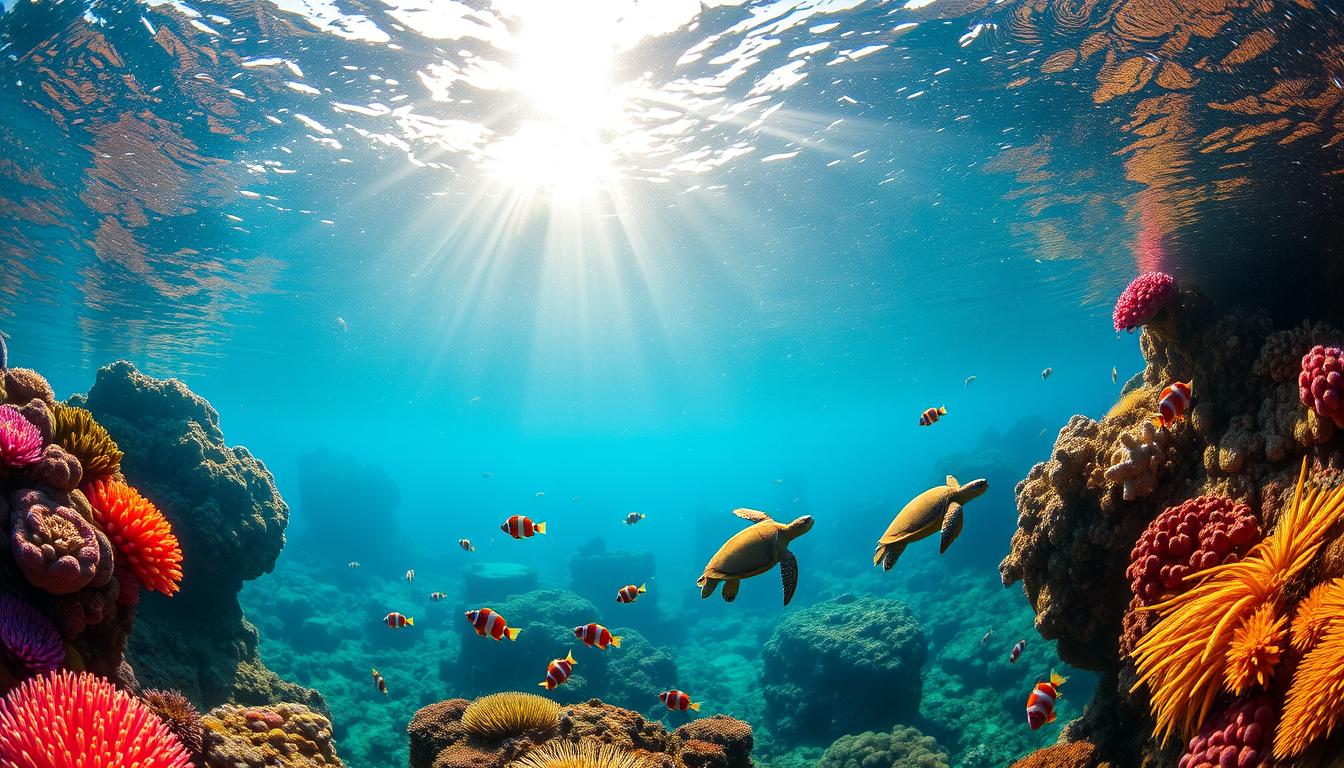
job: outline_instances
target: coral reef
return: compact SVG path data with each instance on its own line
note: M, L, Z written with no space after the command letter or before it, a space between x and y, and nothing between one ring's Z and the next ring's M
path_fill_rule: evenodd
M885 729L915 715L921 690L921 671L928 655L924 631L906 604L876 597L858 597L847 594L786 615L763 649L761 678L767 721L774 735L784 740L826 742L859 728Z
M1132 549L1126 575L1130 580L1132 594L1144 605L1151 605L1183 589L1184 581L1190 574L1239 559L1260 539L1258 522L1248 505L1215 496L1200 496L1166 509L1150 523Z
M898 725L889 732L869 732L841 737L831 744L816 764L816 768L948 768L948 755L940 749L936 740L923 734L917 729Z
M1254 700L1231 706L1208 720L1198 735L1190 739L1186 751L1178 761L1178 768L1202 768L1206 766L1235 766L1239 768L1254 768L1267 764L1269 755L1269 735L1273 730L1273 710L1267 697L1259 697Z
M90 586L101 587L112 578L114 563L111 544L106 535L95 527L79 512L52 499L40 490L26 490L14 495L11 504L11 546L15 562L31 584L53 595L70 595Z
M63 450L76 457L89 479L111 477L119 472L123 453L104 427L98 423L90 412L83 408L65 405L57 405L54 412L54 431L56 440Z
M752 728L745 722L721 714L697 719L682 725L673 732L673 738L678 744L678 752L682 757L682 763L690 768L692 761L687 759L688 754L694 754L698 759L700 765L714 765L718 768L752 768L751 754L755 743ZM708 745L718 747L717 751L709 749Z
M569 559L570 590L598 605L604 605L614 600L616 588L626 583L641 584L657 577L655 553L608 550L602 538L594 538L579 547ZM654 627L658 618L658 589L640 596L636 602L624 606L620 613L623 623L646 629Z
M1077 741L1057 744L1037 751L1013 763L1011 768L1110 768L1110 763L1098 759L1096 747L1093 743L1086 741Z
M159 510L134 489L120 481L103 479L86 485L85 492L94 512L94 520L120 553L122 561L145 588L167 595L176 594L182 577L182 552L170 525Z
M1166 430L1159 430L1150 421L1143 421L1135 432L1120 434L1120 445L1112 452L1111 465L1103 472L1106 480L1121 487L1123 501L1131 501L1149 495L1156 488L1160 474L1173 464L1169 435Z
M584 740L576 743L567 741L552 741L526 753L523 757L509 764L515 768L647 768L649 762L641 755L599 742Z
M150 689L141 692L140 697L147 707L157 715L173 733L192 757L194 766L202 766L204 759L204 725L201 715L193 704L178 691Z
M38 429L15 408L8 405L1 405L0 410L0 463L10 468L19 469L34 463L42 456L42 437Z
M18 678L54 671L65 662L66 652L56 627L41 613L31 606L10 595L0 593L0 661Z
M1113 311L1113 323L1116 331L1132 331L1136 328L1149 322L1176 297L1176 291L1174 281L1170 275L1160 272L1148 272L1139 275L1127 286L1118 298Z
M204 730L203 743L205 762L210 768L269 768L276 766L299 768L342 767L343 763L336 753L330 720L300 704L282 703L271 707L253 707L226 705L214 709L202 718Z
M486 740L495 740L519 735L528 731L547 733L556 728L561 706L550 699L534 694L517 692L503 692L482 697L472 702L464 711L461 719L463 727L474 737Z
M9 693L0 704L0 764L25 768L68 768L74 764L86 768L117 768L140 765L162 768L191 768L190 755L167 725L142 702L113 686L110 681L88 674L62 671L31 678Z
M1312 409L1317 416L1330 420L1337 428L1344 428L1344 358L1344 351L1337 347L1329 347L1317 344L1302 359L1299 380L1299 394L1302 404Z

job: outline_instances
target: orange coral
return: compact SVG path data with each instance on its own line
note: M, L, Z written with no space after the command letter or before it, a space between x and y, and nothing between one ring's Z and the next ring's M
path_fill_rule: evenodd
M177 592L182 578L180 546L169 523L157 507L124 482L104 479L86 486L85 492L94 510L94 521L109 538L136 577L145 588L168 595Z
M1285 759L1299 755L1314 741L1330 734L1344 713L1344 676L1339 672L1344 666L1344 622L1336 621L1330 623L1315 646L1305 656L1294 673L1274 741L1274 756ZM1344 610L1344 589L1335 588L1329 591L1323 610L1340 615Z
M1238 697L1249 690L1253 684L1263 688L1267 686L1286 646L1287 617L1279 614L1274 603L1264 603L1234 633L1228 650L1224 681L1226 689Z
M1334 619L1344 617L1344 611L1340 610L1344 603L1344 578L1337 578L1317 585L1297 606L1290 630L1290 642L1292 649L1300 653L1306 653L1314 647Z

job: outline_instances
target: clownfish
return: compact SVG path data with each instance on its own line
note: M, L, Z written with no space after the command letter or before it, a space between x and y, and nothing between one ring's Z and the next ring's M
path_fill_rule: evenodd
M921 415L919 421L920 426L928 426L938 421L944 415L948 412L945 406L935 407L931 407L925 410Z
M591 647L595 646L601 649L605 649L609 646L619 648L623 637L614 635L605 627L596 623L591 623L574 628L573 634L586 645Z
M382 694L387 695L388 691L386 683L384 679L377 669L373 667L372 672L372 680L375 686Z
M413 617L409 617L395 611L387 614L383 620L389 627L397 629L415 625Z
M620 603L633 603L637 599L638 595L647 592L646 584L641 584L640 586L628 585L621 588L617 593L616 601Z
M1193 382L1185 383L1177 381L1161 391L1158 403L1158 414L1152 417L1151 421L1154 427L1161 428L1169 427L1182 419L1191 401Z
M447 597L445 593L441 592L432 592L429 597L432 601L437 602L441 601Z
M555 659L550 662L547 669L546 679L538 685L552 691L568 679L576 662L570 651L564 659Z
M630 512L624 519L625 524L630 525L634 525L646 517L644 514L636 512Z
M459 547L465 551L470 552L475 552L475 547L469 539L463 538L458 541Z
M466 619L473 627L477 633L483 637L489 637L497 641L505 637L512 641L516 639L521 629L508 627L507 623L503 617L488 607L464 612Z
M1015 663L1019 658L1026 646L1026 640L1023 639L1014 645L1010 653L1010 663Z
M516 539L529 538L536 534L546 534L546 522L535 523L528 517L521 515L514 515L509 517L500 529Z
M692 710L699 711L701 706L699 702L692 702L688 694L677 690L669 690L659 694L659 699L666 705L669 710L680 711Z
M1055 704L1060 695L1058 688L1068 680L1052 670L1049 682L1038 682L1033 689L1027 700L1026 709L1028 724L1032 730L1038 730L1043 724L1052 723L1056 719Z

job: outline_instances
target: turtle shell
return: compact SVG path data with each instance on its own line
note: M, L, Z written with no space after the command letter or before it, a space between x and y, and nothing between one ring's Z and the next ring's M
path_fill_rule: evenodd
M778 534L786 526L773 520L763 520L740 531L727 541L710 560L703 574L714 579L742 579L763 573L779 563L775 548L775 541Z
M940 530L943 517L955 491L951 487L944 485L929 489L912 499L897 515L879 541L879 546L902 541L912 541L924 538Z

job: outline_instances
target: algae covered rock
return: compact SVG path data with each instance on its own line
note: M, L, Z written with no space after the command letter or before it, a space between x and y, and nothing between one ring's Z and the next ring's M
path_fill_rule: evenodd
M785 616L765 646L761 676L767 721L776 737L786 741L824 743L857 729L885 730L896 723L916 717L921 694L921 671L927 658L927 641L922 627L905 603L882 598L846 594Z
M331 723L327 718L301 705L283 703L272 707L245 707L228 705L216 708L203 717L205 762L208 768L270 768L277 765L286 768L344 768L336 752Z
M936 740L911 727L897 725L889 732L868 732L840 737L826 751L817 763L815 768L949 768L948 755L940 749Z

